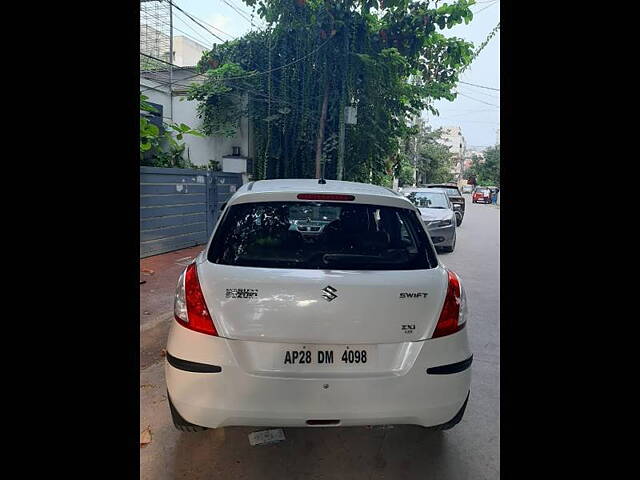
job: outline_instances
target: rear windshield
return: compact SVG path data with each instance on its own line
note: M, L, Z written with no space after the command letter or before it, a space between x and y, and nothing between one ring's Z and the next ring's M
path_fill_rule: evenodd
M428 208L449 209L449 203L447 197L444 193L434 192L413 192L406 196L414 205L420 208Z
M448 196L460 196L460 193L458 189L457 188L447 187L437 187L435 188L440 188L446 192Z
M261 202L235 205L228 208L212 241L207 257L210 262L228 265L273 268L364 270L409 270L434 268L437 264L436 255L415 211L406 209L364 204L350 204L327 202Z

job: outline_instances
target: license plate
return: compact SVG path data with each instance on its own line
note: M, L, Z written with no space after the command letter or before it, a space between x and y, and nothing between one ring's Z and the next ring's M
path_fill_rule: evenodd
M356 368L370 366L375 360L374 356L376 352L375 346L367 345L340 346L332 345L299 345L299 346L283 348L280 353L280 357L277 361L278 365L284 367L351 367Z

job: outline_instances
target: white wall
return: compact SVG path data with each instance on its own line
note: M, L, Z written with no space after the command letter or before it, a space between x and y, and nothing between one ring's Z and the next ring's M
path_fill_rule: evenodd
M154 103L159 104L163 106L163 117L165 121L169 121L171 112L170 107L170 102L168 93L164 91L160 91L153 89L146 89L147 87L157 85L155 82L145 80L141 79L140 88L143 94L148 97L148 101ZM163 87L159 87L159 89L163 89Z
M248 156L252 153L248 149L249 142L248 119L242 117L237 134L232 137L200 137L189 135L184 136L183 140L186 145L185 155L194 165L208 165L211 159L218 161L222 167L222 155L232 155L232 146L239 146L241 155ZM172 103L167 92L145 88L157 84L145 79L140 79L140 87L144 94L148 97L148 101L163 105L163 115L165 122L184 123L193 128L198 128L202 126L202 120L197 117L197 101L180 100L181 96L174 96ZM180 74L176 71L178 79Z
M207 165L211 159L218 161L222 166L222 155L232 155L232 146L239 146L241 155L248 156L248 118L243 118L240 122L239 129L235 136L230 138L224 137L206 137L204 138L186 135L185 140L189 154L189 158L192 163L198 165ZM193 128L198 128L202 126L202 120L197 117L197 101L190 101L186 100L180 101L179 97L174 97L173 101L174 115L174 122L179 123L184 123Z
M174 59L174 65L183 66L195 66L202 57L202 53L208 50L208 48L183 36L173 36L173 49L175 54Z

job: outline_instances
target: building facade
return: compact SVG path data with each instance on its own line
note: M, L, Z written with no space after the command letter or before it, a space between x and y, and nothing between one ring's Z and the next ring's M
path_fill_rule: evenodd
M183 123L193 128L200 128L203 120L198 117L197 108L198 102L186 100L186 90L184 86L194 82L201 81L203 77L194 74L194 68L179 67L173 69L171 74L173 85L170 92L168 83L169 71L161 72L156 71L150 72L140 71L140 92L148 97L148 101L161 106L163 121L167 123ZM182 137L186 147L184 158L189 160L193 165L208 166L211 160L217 161L224 171L240 173L235 166L230 170L225 170L225 166L238 164L238 160L253 158L252 136L250 130L251 126L247 117L240 118L238 129L233 137L215 136L200 137L189 135Z
M210 49L203 45L185 36L174 36L173 43L173 64L179 66L196 66L204 53Z
M140 52L144 54L179 67L191 67L197 65L202 56L202 54L211 49L186 36L178 35L173 35L173 56L168 55L171 46L170 35L155 28L151 25L147 24L140 24Z
M443 133L440 140L441 144L448 146L450 151L453 155L453 167L451 172L456 182L460 182L463 173L466 147L466 141L462 133L461 127L452 126L450 127L443 127Z

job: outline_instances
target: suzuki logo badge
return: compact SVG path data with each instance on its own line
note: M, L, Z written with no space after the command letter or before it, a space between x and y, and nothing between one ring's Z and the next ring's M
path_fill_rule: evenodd
M333 300L338 297L337 296L336 294L337 290L329 285L322 290L323 292L323 298L329 302Z

